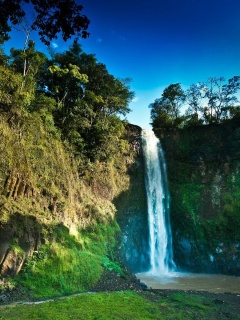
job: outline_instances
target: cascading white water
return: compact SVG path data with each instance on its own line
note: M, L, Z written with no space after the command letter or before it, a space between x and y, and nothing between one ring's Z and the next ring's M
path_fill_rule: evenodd
M148 209L149 233L150 241L149 239L150 253L150 268L149 273L156 275L160 275L167 274L175 269L175 265L173 261L172 240L171 230L169 218L169 194L167 181L166 162L165 164L164 154L160 142L151 130L143 130L142 135L143 151L145 162L145 181L147 197Z

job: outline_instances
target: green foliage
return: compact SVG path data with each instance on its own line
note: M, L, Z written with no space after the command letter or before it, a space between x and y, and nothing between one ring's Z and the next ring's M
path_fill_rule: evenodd
M118 237L120 230L116 220L114 220L110 223L99 223L90 226L84 230L81 230L80 235L81 242L84 249L102 257L108 256L113 262L116 257L116 248L119 240Z
M76 41L79 37L86 38L89 34L87 29L90 22L88 18L81 13L83 7L74 1L65 0L63 1L56 0L55 2L47 2L41 3L37 1L22 0L7 1L9 0L1 0L0 3L2 9L0 15L0 19L1 23L0 28L0 43L10 39L9 34L13 26L21 25L24 21L28 21L29 17L32 21L27 24L27 32L28 34L37 29L41 41L45 44L49 46L52 40L58 37L59 33L60 33L64 41L69 40L74 35ZM30 2L32 4L31 11L34 12L32 16L28 17L28 13L29 9L26 5ZM26 26L23 30L26 31ZM35 19L32 19L33 15Z
M26 80L30 83L30 79L34 79L38 74L42 68L47 59L46 55L43 53L35 50L35 45L34 41L29 40L27 44L24 48L24 50L11 48L11 53L10 57L11 61L11 68L20 73L25 77L30 77Z
M102 263L104 267L108 270L116 272L116 273L122 275L120 274L124 274L123 273L122 269L118 263L111 261L108 257L105 257L102 259Z
M1 279L0 284L0 290L4 291L6 290L10 290L8 289L12 290L16 287L17 283L16 282L13 278L6 278L8 279L4 278L6 279Z
M68 248L55 242L51 244L41 248L41 252L37 254L36 258L26 266L24 273L19 275L18 282L24 285L24 287L29 288L34 296L47 297L52 296L63 295L78 292L86 291L88 287L95 284L100 277L102 270L99 259L100 258L85 251L78 250L76 247Z
M217 78L213 76L203 83L191 84L189 89L184 92L182 89L180 84L172 84L165 88L161 98L156 100L148 106L151 108L151 116L152 124L154 129L161 128L178 128L200 126L204 124L222 123L230 119L239 117L239 108L236 104L238 100L236 95L240 88L240 76L235 76L226 82L224 77ZM186 110L184 115L180 113L180 108L184 105Z
M223 217L225 220L224 227L225 225L225 232L229 234L229 239L231 239L236 242L240 240L238 236L240 228L240 214L239 216L240 208L240 173L237 171L228 177L227 181L227 185L228 191L225 192L223 197L224 202L223 211Z
M121 274L122 270L118 263L119 227L115 220L116 209L110 201L129 186L127 161L134 156L125 135L125 121L119 119L130 111L128 105L134 96L129 87L129 79L117 79L107 71L106 66L98 62L94 55L85 54L76 42L68 51L53 55L50 60L42 53L35 50L34 42L27 39L23 50L12 49L10 59L1 59L0 68L0 207L0 222L14 229L14 241L9 249L13 249L19 256L27 254L22 247L20 239L26 236L35 240L39 246L42 240L45 244L35 252L32 257L28 257L23 269L17 277L18 283L31 291L36 296L53 296L85 291L99 280L104 267Z
M162 142L167 158L169 183L171 195L171 216L175 261L188 270L196 272L220 272L228 274L238 274L238 264L239 256L238 249L240 224L239 217L240 178L239 173L239 123L233 120L220 125L186 128L172 132L168 131L163 136Z
M35 253L33 257L29 258L23 270L16 279L21 284L26 288L30 289L34 296L45 297L56 296L85 291L91 286L95 284L100 277L102 272L101 261L100 257L87 251L80 250L80 243L73 239L71 239L65 235L65 239L61 239L61 242L53 242L41 247L40 251Z
M181 123L183 122L184 118L180 117L180 109L185 101L186 97L184 92L179 83L174 84L170 84L163 92L161 99L156 99L154 103L150 104L151 112L151 117L153 128L164 127L181 127Z
M191 241L195 241L198 243L205 244L206 240L206 236L204 233L203 222L199 211L201 204L201 197L203 186L199 184L193 183L183 183L179 184L177 189L175 189L175 185L170 184L171 197L174 202L174 205L172 205L171 219L173 230L177 230L178 239L187 239Z
M65 52L53 55L52 60L47 63L48 67L40 76L41 80L40 85L42 92L54 98L58 106L53 114L55 123L60 128L63 139L67 139L73 148L75 156L87 157L91 162L100 161L106 161L116 152L118 140L123 131L122 121L119 119L119 115L125 115L130 111L128 106L134 95L129 88L129 79L122 80L116 79L108 72L105 65L98 62L95 56L84 53L79 45L75 43Z
M210 320L231 318L232 319L240 319L237 311L232 308L230 304L224 302L224 304L216 303L216 299L206 298L200 295L196 295L184 293L173 294L169 293L167 298L153 293L147 293L141 294L129 291L123 292L100 293L92 294L83 294L79 296L71 297L61 300L52 301L34 305L19 305L14 307L1 309L1 316L4 320L11 319L27 320L30 319L59 319L63 320L72 319L78 319L91 320L95 319L114 320L122 319L145 320L165 320L176 319L181 320L206 319Z
M22 78L21 74L15 73L11 70L8 68L4 66L0 66L0 108L5 111L11 111L12 108L17 105L19 98L20 93L20 89Z
M45 126L47 132L57 135L59 131L55 125L53 114L53 113L56 108L56 101L52 98L48 97L41 93L37 94L36 94L35 98L31 105L31 112L35 112L33 116L37 117L40 116Z
M180 191L182 200L183 211L190 215L191 220L191 224L196 225L198 222L197 214L201 201L201 191L203 187L202 185L185 184Z
M80 67L76 65L70 63L67 68L65 67L61 68L56 64L49 66L50 75L47 76L52 75L52 87L48 86L48 91L52 90L52 97L54 97L58 105L58 109L61 109L64 117L66 117L69 112L68 100L73 99L72 92L76 88L79 90L83 84L88 82L88 75L80 73ZM66 97L70 94L70 97Z
M89 159L92 164L97 161L106 162L112 159L119 149L124 131L123 121L119 119L119 115L125 115L130 111L128 106L134 95L129 86L129 79L120 80L109 74L105 65L98 62L94 55L84 53L79 45L75 43L65 52L53 55L50 61L44 54L35 50L35 45L33 41L28 40L23 50L11 49L11 57L9 65L1 65L0 105L0 111L4 111L14 125L23 127L25 119L35 117L38 122L40 116L48 132L56 135L60 134L63 141L67 140L69 149L79 161L79 172Z
M12 242L10 246L10 249L14 251L15 253L20 255L25 253L24 251L20 246L18 242L18 239L17 238L13 238Z
M37 297L46 297L63 295L86 291L98 281L102 273L104 267L117 273L122 274L122 270L117 262L113 262L116 256L117 235L119 228L115 221L111 224L97 224L92 226L73 235L69 234L69 230L65 227L57 225L55 226L49 226L45 233L45 237L49 238L53 237L54 241L49 241L38 250L34 252L33 257L29 257L26 262L23 269L16 278L17 282L25 288L30 289L32 294Z

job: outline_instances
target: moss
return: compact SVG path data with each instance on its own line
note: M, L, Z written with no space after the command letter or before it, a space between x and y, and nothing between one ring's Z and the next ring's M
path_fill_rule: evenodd
M34 297L47 297L63 295L78 292L86 291L88 287L95 284L100 277L102 271L101 262L99 257L85 251L79 250L75 247L67 248L55 242L50 245L42 246L41 251L35 253L35 257L28 261L28 263L23 271L17 279L24 287L30 289Z
M240 240L239 235L240 225L239 220L240 200L240 158L239 154L240 144L238 123L230 122L221 125L211 126L203 126L178 130L166 130L159 133L166 156L171 197L171 216L175 257L177 264L192 271L209 272L221 272L238 274L239 255L236 251L236 246ZM188 241L188 253L183 250L181 242ZM218 246L223 243L224 248L219 251Z
M35 251L32 257L29 257L20 273L16 278L18 284L31 291L32 295L36 297L48 297L69 294L86 291L96 283L100 278L104 267L109 269L111 267L116 272L121 273L121 269L117 261L118 258L116 250L119 228L115 220L110 224L97 224L86 230L80 230L77 234L73 235L69 234L69 230L62 225L50 225L45 230L45 244Z

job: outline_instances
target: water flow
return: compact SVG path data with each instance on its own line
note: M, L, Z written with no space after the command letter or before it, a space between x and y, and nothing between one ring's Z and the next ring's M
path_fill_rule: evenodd
M151 130L143 130L142 137L144 158L145 160L145 180L147 196L148 208L149 234L150 240L149 239L150 253L150 268L149 273L156 275L168 274L176 268L173 261L172 239L169 215L169 195L167 179L166 165L162 148L160 142Z

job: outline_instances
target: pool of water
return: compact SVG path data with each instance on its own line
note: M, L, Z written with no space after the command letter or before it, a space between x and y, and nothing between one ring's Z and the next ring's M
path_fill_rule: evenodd
M165 275L154 275L150 273L140 273L136 274L137 278L142 282L148 286L148 288L157 289L168 289L183 290L206 291L216 293L231 293L240 294L240 277L222 275L220 274L201 274L173 272Z

